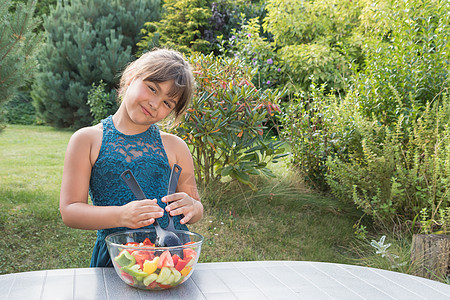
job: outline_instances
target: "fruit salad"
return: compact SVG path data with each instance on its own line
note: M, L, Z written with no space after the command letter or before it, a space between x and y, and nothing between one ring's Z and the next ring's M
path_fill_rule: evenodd
M113 262L114 266L118 269L121 277L128 284L135 287L154 290L171 288L185 281L189 276L197 259L197 252L188 246L194 242L183 244L187 247L181 247L177 250L171 250L173 251L158 249L147 237L143 242L139 243L135 242L126 243L125 246L133 246L137 249L127 248L122 249L118 255L114 257Z

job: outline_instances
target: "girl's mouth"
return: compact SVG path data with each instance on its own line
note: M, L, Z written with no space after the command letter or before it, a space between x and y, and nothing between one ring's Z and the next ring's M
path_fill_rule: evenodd
M141 106L141 108L143 112L146 116L148 116L152 117L152 115L145 107Z

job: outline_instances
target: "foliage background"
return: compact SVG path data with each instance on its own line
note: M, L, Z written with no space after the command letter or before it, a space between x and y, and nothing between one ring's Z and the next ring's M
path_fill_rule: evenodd
M250 187L251 194L262 188L258 174L269 174L264 170L279 158L282 140L289 156L289 168L319 193L345 207L354 206L361 214L354 223L354 232L366 243L369 228L372 232L401 230L409 239L412 232L448 232L450 222L449 159L449 124L450 116L448 91L450 2L446 0L312 1L291 0L243 1L154 1L158 17L135 13L143 6L129 8L127 12L110 9L122 1L78 0L59 2L42 0L34 15L46 19L42 28L37 21L28 27L27 36L43 31L47 39L44 45L33 45L41 50L37 57L41 64L34 80L32 71L23 73L25 81L32 80L37 117L34 122L74 128L90 124L115 111L115 89L121 68L135 55L150 50L154 45L169 46L181 50L193 64L199 84L193 110L188 111L186 122L177 130L195 151L199 183L209 181L235 191ZM0 107L10 123L33 122L33 112L29 105L29 85L21 83L22 89L14 88L14 98ZM251 207L249 197L225 203L230 206ZM128 19L130 30L113 21L122 17ZM280 207L291 207L291 202L280 197ZM98 10L83 11L90 5L98 5ZM11 69L14 61L10 60L7 65ZM13 9L8 13L20 15Z

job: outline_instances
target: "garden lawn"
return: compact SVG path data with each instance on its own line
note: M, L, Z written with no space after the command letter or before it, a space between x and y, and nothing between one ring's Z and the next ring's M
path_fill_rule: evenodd
M354 239L352 226L360 217L351 206L347 207L329 198L315 194L305 189L300 179L282 163L270 166L277 178L254 178L259 191L254 191L236 182L217 182L200 190L205 208L205 217L199 222L188 227L206 237L199 262L258 260L303 260L345 263L353 262L348 248ZM72 132L58 130L43 126L27 126L9 125L0 134L0 238L0 274L47 269L88 267L91 253L96 238L95 231L86 231L69 228L63 224L59 212L59 195L65 150Z

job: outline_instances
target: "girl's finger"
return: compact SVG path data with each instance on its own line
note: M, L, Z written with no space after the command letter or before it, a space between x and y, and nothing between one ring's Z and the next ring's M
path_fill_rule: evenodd
M145 220L139 222L142 223L142 226L139 227L142 227L150 225L154 223L155 219L152 218Z
M185 214L184 219L183 217L180 221L181 224L186 224L191 218L190 214L186 215Z

